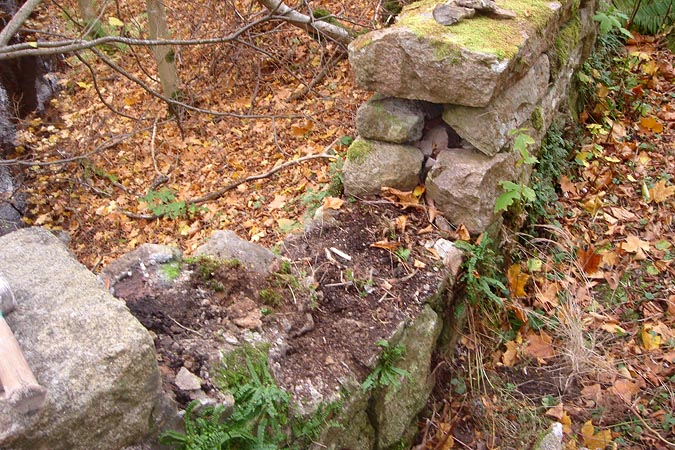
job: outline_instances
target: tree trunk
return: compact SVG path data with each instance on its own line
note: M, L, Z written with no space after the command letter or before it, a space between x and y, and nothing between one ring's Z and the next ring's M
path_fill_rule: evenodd
M179 80L175 63L175 53L171 45L162 45L160 46L153 46L152 50L157 66L163 94L169 98L175 98L180 94L179 84ZM150 39L169 39L169 30L167 24L165 11L161 0L147 0L146 5L148 16Z

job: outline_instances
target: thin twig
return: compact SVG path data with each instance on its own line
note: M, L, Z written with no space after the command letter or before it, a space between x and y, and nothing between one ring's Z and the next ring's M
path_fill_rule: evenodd
M181 328L187 331L193 332L194 333L201 337L203 337L203 335L199 332L193 329L187 327L178 322L178 321L171 316L167 314L167 317L173 321L173 322Z

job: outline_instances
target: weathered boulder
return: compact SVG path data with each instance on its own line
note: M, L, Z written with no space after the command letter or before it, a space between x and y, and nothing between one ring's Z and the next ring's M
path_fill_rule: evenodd
M546 94L549 82L549 61L546 54L542 54L526 75L506 90L493 99L488 106L482 108L453 105L446 105L443 118L461 137L465 139L486 155L491 156L497 153L508 144L511 139L509 132L522 127L534 114L542 97Z
M269 273L270 265L277 257L269 250L259 245L252 243L241 238L234 232L227 230L219 230L214 232L210 239L196 250L195 256L204 256L222 260L237 260L249 269L259 274L265 275Z
M382 187L390 187L402 190L411 190L419 183L419 175L422 168L424 157L421 151L417 148L409 145L395 144L359 138L353 142L348 151L346 160L343 169L343 178L345 193L349 195L362 195L379 193Z
M550 47L561 24L566 22L578 4L578 0L563 0L559 2L541 0L509 2L507 6L517 15L513 20L499 20L484 16L466 19L452 26L444 26L434 20L433 11L439 2L435 0L425 0L405 6L395 26L365 34L354 40L349 47L349 59L359 87L386 95L404 98L425 100L435 103L448 103L478 107L484 106L513 82L524 75L544 51Z
M173 260L177 260L182 257L182 253L178 248L164 245L154 244L142 244L131 252L127 253L113 261L102 270L98 277L102 284L110 288L114 295L114 285L119 281L132 275L134 271L139 270L146 278L148 275L147 267L163 264Z
M407 350L404 357L396 366L407 371L409 377L398 385L391 385L374 395L373 412L377 425L378 449L384 449L391 448L405 438L410 438L417 433L417 416L424 406L431 391L432 385L429 379L431 367L431 359L442 328L441 320L437 314L429 305L426 305L410 327L402 329L399 336L394 336L390 341L390 345L400 344ZM404 442L410 446L413 442Z
M4 166L0 166L0 236L16 230L22 227L22 215L25 208L25 201L22 195L18 192L18 188L10 170ZM3 132L0 129L0 134ZM3 153L0 150L0 155Z
M49 391L44 407L34 413L19 415L4 402L0 402L0 448L8 450L31 449L105 449L116 450L135 442L152 431L155 409L161 407L160 380L153 342L149 334L129 312L124 303L114 298L97 283L96 277L77 261L53 234L42 228L27 228L0 237L0 270L16 296L19 307L6 318L23 349L24 353L38 380Z
M516 179L518 175L515 167L518 156L514 153L500 153L491 157L471 149L458 148L441 152L435 164L430 171L426 180L427 196L433 200L437 208L442 212L444 216L456 225L464 224L471 233L479 233L484 231L497 217L494 211L495 201L502 191L498 181Z
M418 102L402 99L375 96L359 108L356 117L356 126L360 136L364 138L395 143L407 143L419 140L422 136L424 124L424 113Z

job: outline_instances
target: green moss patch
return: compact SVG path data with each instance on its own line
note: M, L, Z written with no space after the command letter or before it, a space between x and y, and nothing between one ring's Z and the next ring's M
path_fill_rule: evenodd
M353 163L360 164L364 162L366 157L372 150L372 145L363 139L359 138L352 143L347 152L347 160Z

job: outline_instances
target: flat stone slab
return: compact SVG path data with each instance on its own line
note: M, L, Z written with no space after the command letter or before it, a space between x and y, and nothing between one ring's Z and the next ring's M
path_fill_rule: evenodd
M153 342L148 332L131 314L123 302L112 297L97 281L96 276L87 270L51 232L41 228L27 228L0 237L0 274L5 278L16 297L18 308L7 319L38 381L48 392L45 404L34 413L18 414L5 401L0 401L0 448L7 450L31 449L70 450L86 449L117 450L138 441L150 432L153 414L158 405L160 380Z
M497 2L498 6L514 12L515 18L501 20L482 15L477 15L450 26L441 25L433 18L433 10L440 3L436 0L425 0L405 6L396 24L388 28L371 32L357 38L349 45L349 59L359 87L386 95L443 104L449 103L477 107L486 106L492 98L526 73L540 55L551 46L559 28L579 5L578 0L549 1L545 0L514 0Z

